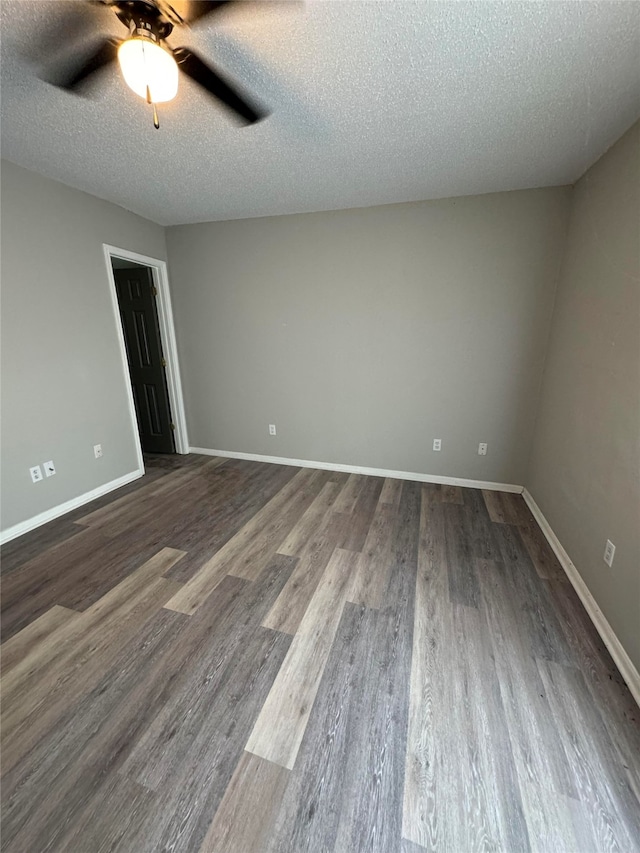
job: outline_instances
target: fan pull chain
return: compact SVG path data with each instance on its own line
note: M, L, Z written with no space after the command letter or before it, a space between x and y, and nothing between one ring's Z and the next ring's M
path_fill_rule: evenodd
M146 91L146 99L147 103L153 107L153 120L154 126L157 130L160 127L156 104L152 102L150 90L149 86L147 84Z

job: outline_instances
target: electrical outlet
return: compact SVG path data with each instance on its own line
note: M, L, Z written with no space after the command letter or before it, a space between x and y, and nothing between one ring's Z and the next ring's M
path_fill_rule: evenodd
M30 475L33 483L36 483L44 479L43 477L41 469L39 465L29 468Z
M102 457L103 455L101 444L98 444L93 446L94 454L95 458L98 459Z
M441 451L441 439L434 439L433 442L433 451Z
M275 436L276 434L276 425L274 424L269 424L269 433L271 436Z
M607 540L605 548L604 556L604 560L607 565L611 568L614 559L615 551L615 545L609 540Z
M479 443L478 450L478 455L487 455L487 443Z
M49 461L44 463L43 462L43 466L44 472L46 477L50 477L56 474L55 466L53 461Z

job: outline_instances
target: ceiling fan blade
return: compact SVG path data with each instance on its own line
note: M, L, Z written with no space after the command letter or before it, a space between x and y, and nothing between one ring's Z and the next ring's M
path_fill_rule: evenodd
M40 65L44 62L50 62L60 56L63 46L85 44L95 37L96 31L100 31L108 19L109 13L103 11L107 7L99 0L90 0L82 3L72 0L56 0L55 4L48 4L49 8L55 8L55 15L49 15L40 23L34 27L29 40L21 51L28 61Z
M219 73L205 63L188 48L182 47L174 50L174 56L181 70L242 118L246 123L254 123L265 117L268 113L255 105L250 104L241 94L221 77Z
M77 89L94 73L103 69L109 64L116 61L118 48L121 42L116 39L104 39L96 45L94 44L89 52L84 54L80 61L70 62L55 72L50 79L53 84L61 88L72 91Z
M188 7L188 12L186 18L184 19L186 23L191 24L197 21L224 6L235 0L191 0Z

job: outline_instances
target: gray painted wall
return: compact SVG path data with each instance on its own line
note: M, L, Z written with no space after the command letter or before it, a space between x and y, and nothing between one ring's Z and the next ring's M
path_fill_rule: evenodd
M165 260L164 229L118 207L3 161L1 174L2 240L2 523L3 530L137 469L137 462L102 244L106 243ZM28 468L51 459L56 463L57 475L32 485ZM103 443L104 458L94 460L93 444Z
M553 188L323 213L179 226L166 230L171 280L191 445L200 447L522 484L528 457L570 198L568 188ZM478 442L489 442L488 456L477 456ZM434 437L442 438L442 452L431 451ZM277 424L277 437L268 436L268 423Z
M526 484L582 576L636 667L640 670L640 236L637 223L640 210L640 126L639 122L576 184L565 257L558 290L535 437ZM602 561L607 537L617 546L612 569Z

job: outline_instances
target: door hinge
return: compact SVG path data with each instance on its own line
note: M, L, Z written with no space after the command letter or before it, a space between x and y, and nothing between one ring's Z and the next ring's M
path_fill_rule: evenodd
M175 425L176 424L172 423L170 425L171 430L174 430L175 432Z
M165 358L162 358L161 361L162 366L165 367L166 367L166 362Z
M154 296L157 296L157 289L153 284L152 286L152 292Z

